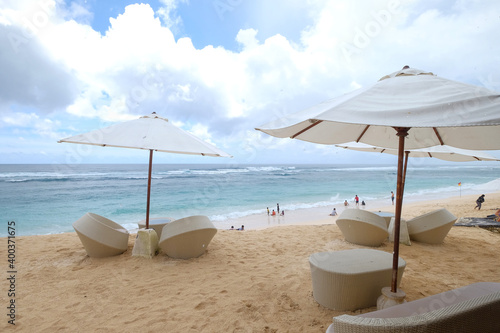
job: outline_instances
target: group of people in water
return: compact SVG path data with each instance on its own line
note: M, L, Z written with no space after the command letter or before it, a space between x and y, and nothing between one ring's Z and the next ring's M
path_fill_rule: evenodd
M359 204L360 199L359 199L358 195L355 195L354 200L356 206L359 207L360 203ZM361 205L362 207L366 206L366 204L364 200L361 201ZM344 206L349 206L349 204L347 200L344 201Z
M354 200L356 207L359 207L360 205L360 200L357 194L356 194L354 198ZM336 208L333 208L332 213L331 212L330 216L336 216L337 214ZM366 205L366 204L364 200L361 200L361 206L363 209ZM349 203L346 199L344 202L344 206L346 207L349 206Z
M270 216L283 216L285 215L285 211L284 210L280 210L279 203L277 203L277 206L275 211L274 208L271 212L268 206L267 209L267 215ZM241 228L239 228L235 229L234 226L230 226L232 227L228 230L237 230L241 231L245 230L244 227L244 225L242 225Z
M277 203L277 208L275 211L273 208L272 213L269 208L268 206L267 209L267 215L270 216L275 216L280 215L278 216L283 216L285 215L285 211L283 210L282 209L280 214L280 210L279 203Z

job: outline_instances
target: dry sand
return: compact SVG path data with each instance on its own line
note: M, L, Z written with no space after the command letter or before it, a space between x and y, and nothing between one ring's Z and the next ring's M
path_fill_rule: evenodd
M317 304L313 297L308 257L314 252L363 248L345 241L332 216L318 221L304 221L304 225L279 226L258 230L237 231L219 230L210 244L206 253L198 258L187 260L176 260L161 254L151 259L131 257L135 234L130 236L128 249L123 255L98 259L88 257L75 233L41 236L16 237L16 264L15 297L16 313L15 328L8 324L8 287L7 238L0 238L3 276L0 288L2 314L1 331L38 332L325 332L334 315L372 311L376 308L352 312L333 311ZM498 261L500 234L479 228L453 227L442 245L434 245L412 242L411 246L401 245L400 255L408 263L400 286L410 301L480 281L500 282L500 265ZM473 209L476 196L448 199L404 205L403 217L407 219L444 206L457 216L487 216L500 206L500 193L486 195L486 201L481 212ZM378 250L392 252L392 243L386 241ZM382 210L392 211L392 205Z

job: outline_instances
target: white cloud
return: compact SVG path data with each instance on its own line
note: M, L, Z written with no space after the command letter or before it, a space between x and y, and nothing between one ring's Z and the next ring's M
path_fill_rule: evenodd
M244 30L240 30L236 36L236 40L241 44L242 44L244 49L251 49L256 47L259 43L256 37L258 31L254 29L246 29Z
M35 134L41 138L55 140L58 138L57 129L61 127L61 122L58 120L53 120L49 118L40 116L34 113L29 113L10 112L3 114L0 118L0 127L14 127L18 129L18 133L24 135Z
M0 25L0 63L0 106L0 113L7 112L12 104L34 107L40 111L46 113L66 107L71 102L78 92L78 82L74 77L69 69L59 62L52 59L36 38L28 38L24 37L22 29L14 25Z
M177 15L176 11L179 5L180 4L189 2L187 0L159 0L164 6L158 9L157 13L164 23L166 27L172 30L176 30L178 26L182 25L182 18Z
M1 122L0 124L3 124L7 126L26 127L31 127L33 123L39 120L40 118L37 114L31 113L32 114L8 112L10 113L7 114L7 113L1 116Z

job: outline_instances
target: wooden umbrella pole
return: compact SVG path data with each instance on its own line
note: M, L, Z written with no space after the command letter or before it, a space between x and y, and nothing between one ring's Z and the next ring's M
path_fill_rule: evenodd
M400 225L402 206L403 192L404 182L403 177L404 143L405 138L408 134L409 128L395 128L397 131L397 135L399 138L398 157L397 180L396 203L395 212L394 235L393 265L392 276L391 288L391 292L395 293L397 292L398 274L399 245Z
M152 149L150 150L149 163L148 183L147 198L147 202L146 221L146 229L149 229L149 221L150 201L151 184L152 170L152 165L153 155L153 151Z

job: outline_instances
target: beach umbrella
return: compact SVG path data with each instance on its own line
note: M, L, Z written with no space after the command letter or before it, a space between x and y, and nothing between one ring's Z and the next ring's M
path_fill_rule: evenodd
M418 149L405 150L405 158L403 170L402 185L402 190L404 190L408 161L408 157L428 157L435 158L447 161L458 162L481 161L500 161L499 159L483 151L479 151L466 149L462 149L445 145L440 146L436 146ZM373 146L359 142L350 142L348 143L335 145L336 147L359 151L383 153L394 155L398 155L398 149L393 149Z
M63 142L81 144L114 147L140 149L149 150L149 165L146 216L146 230L149 226L150 194L151 186L151 182L153 151L158 151L171 153L197 155L220 157L230 157L232 156L214 146L175 126L168 119L158 116L154 111L152 114L141 117L137 119L120 123L104 128L66 138L58 141L59 143Z
M405 150L416 149L441 145L447 145L464 149L491 150L500 149L500 94L487 89L442 78L431 73L405 66L402 70L386 75L374 84L326 101L302 111L274 120L255 129L279 138L291 138L321 144L339 144L354 141L381 147L397 149L398 155L393 262L391 292L397 293L397 272L398 268L400 223L403 198L403 160Z
M444 145L440 146L436 146L418 149L405 150L410 157L425 157L436 158L442 160L454 162L483 161L500 161L499 159L483 151L464 149ZM350 142L348 143L335 145L336 147L359 151L384 153L394 155L398 155L397 149L393 149L374 146L358 142Z

